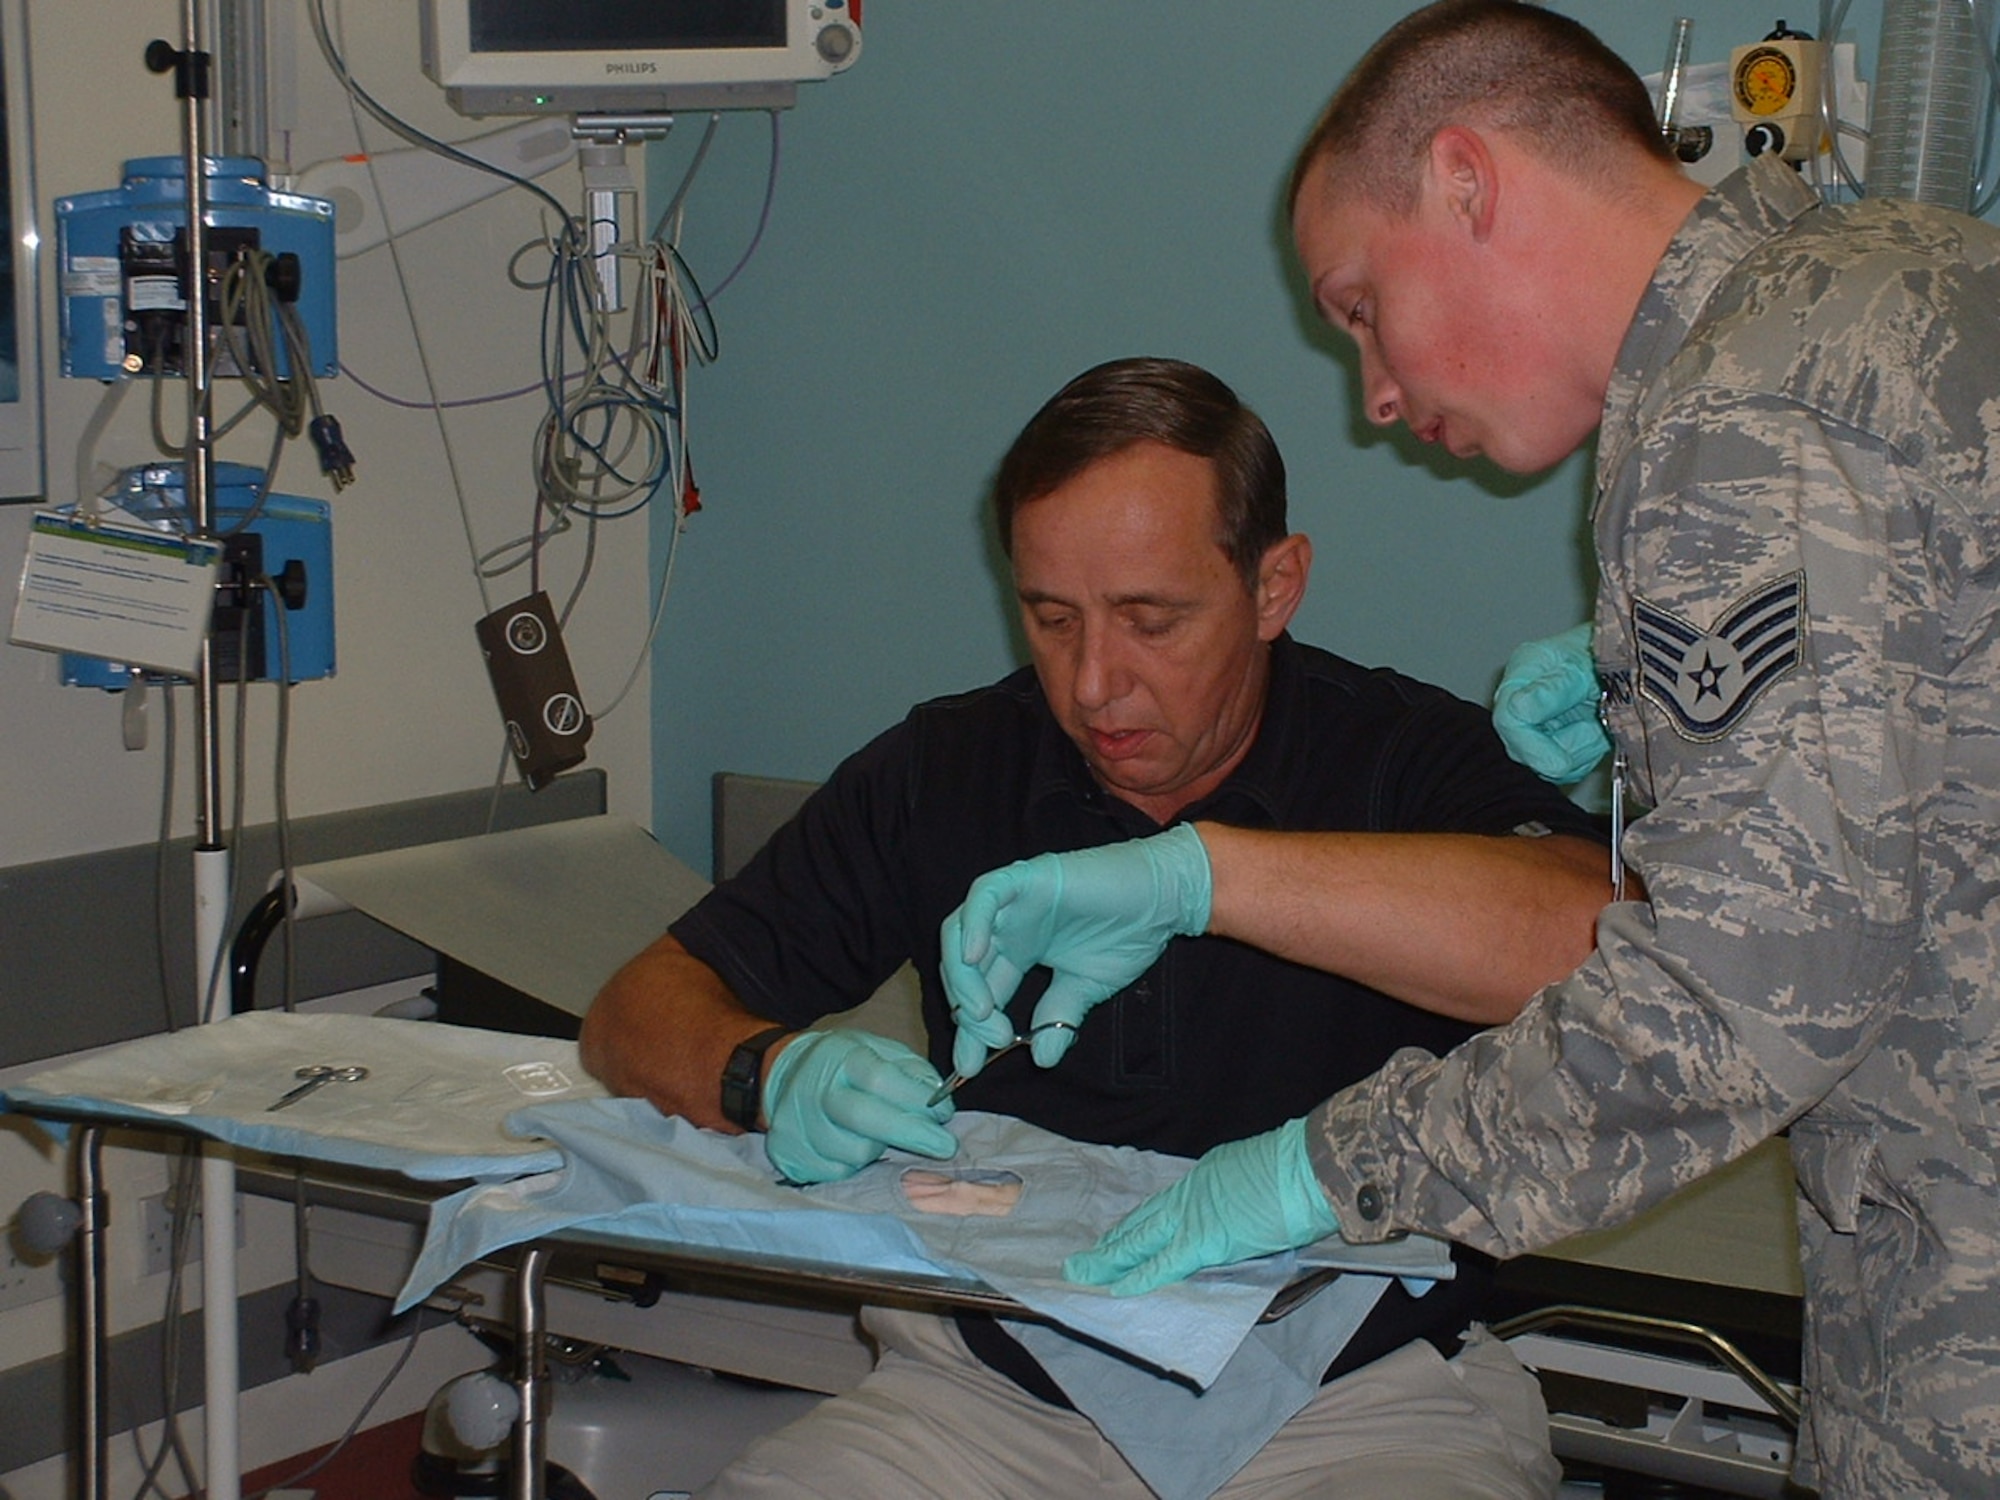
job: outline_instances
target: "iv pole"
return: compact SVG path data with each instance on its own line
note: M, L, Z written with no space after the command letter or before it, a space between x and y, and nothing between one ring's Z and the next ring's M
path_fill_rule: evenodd
M213 534L213 435L210 427L207 274L206 178L210 56L199 48L203 33L200 0L183 0L181 50L157 40L146 49L146 64L153 72L173 71L181 108L186 206L186 319L183 356L189 414L184 483L196 535ZM236 1242L235 1165L225 1146L210 1144L203 1147L201 1174L203 1213L204 1445L207 1500L239 1500L241 1480ZM198 758L196 826L193 879L196 982L202 1022L211 1023L228 1017L227 988L221 983L231 882L231 859L223 825L219 699L212 635L203 638L197 669L194 716Z

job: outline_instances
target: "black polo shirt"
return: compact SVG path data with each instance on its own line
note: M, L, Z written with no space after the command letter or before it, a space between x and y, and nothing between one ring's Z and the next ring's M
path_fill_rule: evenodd
M748 1008L781 1024L802 1025L861 1002L907 960L920 975L931 1062L948 1073L953 1032L939 972L939 926L980 873L1038 853L1092 847L1160 831L1150 817L1102 790L1048 708L1031 668L984 689L925 703L844 763L754 859L673 925L673 935L718 973ZM1402 1046L1445 1052L1476 1029L1224 938L1176 938L1144 977L1091 1012L1061 1065L1044 1071L1022 1054L995 1065L958 1091L960 1107L1013 1115L1074 1139L1196 1156L1216 1144L1271 1129L1374 1071ZM1602 840L1602 824L1506 755L1483 709L1386 669L1366 669L1282 635L1273 645L1266 709L1251 751L1218 789L1180 818L1288 830L1505 834L1531 825ZM1336 1368L1346 1369L1421 1335L1446 1345L1476 1313L1479 1257L1460 1254L1461 1277L1416 1300L1393 1288ZM978 1352L1044 1396L1053 1390L977 1335ZM1009 1012L1024 1027L1048 975L1039 969L1026 978Z

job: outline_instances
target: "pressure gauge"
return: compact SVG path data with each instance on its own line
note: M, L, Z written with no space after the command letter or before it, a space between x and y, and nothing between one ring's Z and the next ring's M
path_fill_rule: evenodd
M1800 70L1794 56L1780 45L1768 43L1739 50L1732 71L1732 88L1737 104L1751 116L1762 119L1794 112L1800 92Z

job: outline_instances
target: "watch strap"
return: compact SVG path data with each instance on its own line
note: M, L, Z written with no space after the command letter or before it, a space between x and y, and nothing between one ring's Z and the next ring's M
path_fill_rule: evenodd
M769 1049L780 1039L792 1034L792 1027L772 1026L750 1036L732 1050L721 1075L721 1113L726 1120L747 1131L755 1129L761 1109L761 1090L764 1058Z

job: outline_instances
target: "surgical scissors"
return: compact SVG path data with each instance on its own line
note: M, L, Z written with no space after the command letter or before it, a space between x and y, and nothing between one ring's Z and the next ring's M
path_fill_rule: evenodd
M1074 1032L1078 1029L1074 1024L1059 1020L1051 1020L1031 1027L1027 1032L1018 1034L1010 1041L994 1049L986 1059L987 1067L1004 1056L1026 1045L1041 1032L1058 1029ZM926 1107L934 1107L954 1093L971 1075L955 1070L928 1099Z
M336 1082L360 1081L368 1076L368 1068L358 1065L321 1065L306 1065L296 1069L294 1076L303 1081L267 1108L266 1112L275 1112L286 1108L325 1084Z

